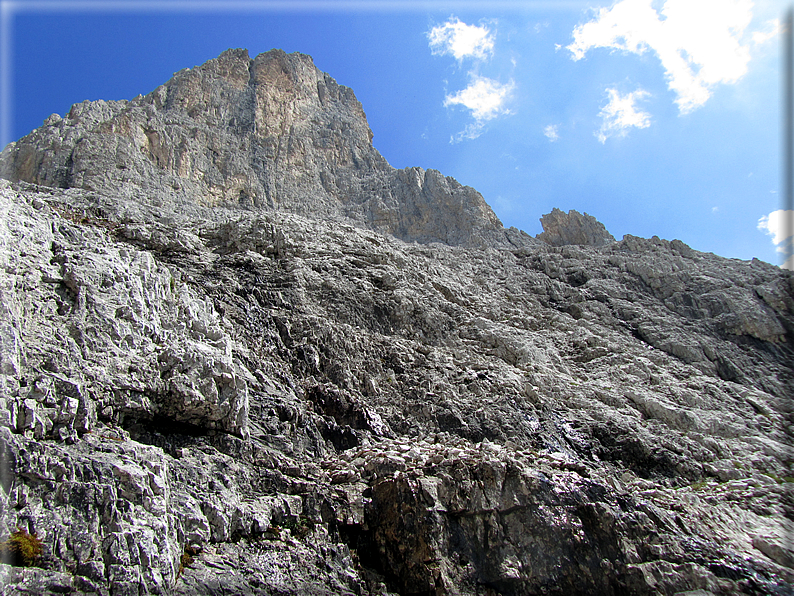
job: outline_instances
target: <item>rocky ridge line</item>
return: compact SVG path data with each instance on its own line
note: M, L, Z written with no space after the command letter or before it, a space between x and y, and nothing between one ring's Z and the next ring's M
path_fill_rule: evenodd
M553 246L575 245L602 246L615 242L615 238L608 232L603 224L587 213L583 215L575 210L565 213L555 207L552 212L541 217L541 223L544 231L537 235L537 239Z
M5 149L0 157L0 172L4 178L63 188L78 188L122 196L156 207L166 204L234 205L246 209L289 212L314 217L343 218L408 241L435 242L467 246L531 244L533 239L513 228L506 230L479 193L434 170L392 168L372 145L372 134L362 107L351 90L316 68L310 56L273 50L250 59L246 50L229 50L203 65L176 73L172 79L149 94L126 101L88 101L74 105L65 118L53 113L43 126Z

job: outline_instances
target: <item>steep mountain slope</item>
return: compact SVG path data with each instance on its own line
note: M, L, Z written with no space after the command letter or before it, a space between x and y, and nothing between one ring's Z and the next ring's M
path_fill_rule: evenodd
M0 539L20 528L41 538L44 550L35 567L0 566L5 594L676 594L790 594L794 579L791 408L794 326L794 276L767 263L730 260L692 250L679 241L627 237L616 243L595 219L575 213L544 216L545 242L503 228L477 192L429 170L392 170L372 147L361 107L304 57L274 51L251 60L242 51L230 51L132 102L81 104L3 151L0 187L0 343L0 452L6 465L0 480Z

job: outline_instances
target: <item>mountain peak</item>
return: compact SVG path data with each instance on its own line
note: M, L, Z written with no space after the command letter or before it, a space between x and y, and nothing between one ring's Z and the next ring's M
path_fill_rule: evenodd
M537 235L536 238L553 246L577 245L602 246L615 242L615 238L607 231L604 225L592 216L586 213L582 214L575 210L566 213L555 207L551 213L543 215L540 220L544 230L541 234Z
M251 58L246 49L231 49L199 66L181 71L152 92L129 101L87 101L73 106L64 119L54 114L40 128L7 147L0 158L0 174L11 180L64 188L75 187L161 205L189 202L205 205L289 212L312 217L349 219L360 225L410 241L435 242L468 246L524 244L533 242L526 234L508 233L478 192L436 172L412 168L395 171L372 145L372 135L363 108L352 91L315 67L311 56L274 49Z

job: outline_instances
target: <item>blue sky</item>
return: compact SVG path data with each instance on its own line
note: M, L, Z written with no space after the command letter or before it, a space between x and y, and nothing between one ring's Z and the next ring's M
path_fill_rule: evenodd
M682 240L694 248L734 258L782 262L779 209L781 185L781 19L788 3L782 0L629 0L450 2L311 1L273 2L239 1L1 1L2 142L15 140L39 125L52 113L66 114L72 104L87 99L127 99L150 92L180 69L200 64L231 47L246 47L252 56L275 47L310 54L318 67L354 90L363 105L374 134L373 144L393 166L433 168L479 190L506 226L516 226L533 235L542 231L538 219L555 207L589 213L599 219L619 240L624 234Z

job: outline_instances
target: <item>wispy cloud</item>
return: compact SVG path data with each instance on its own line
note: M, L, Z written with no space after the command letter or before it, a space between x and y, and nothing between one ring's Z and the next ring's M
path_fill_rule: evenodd
M492 79L477 76L473 76L472 81L467 88L452 95L446 96L444 106L461 105L472 111L472 116L479 121L485 121L490 120L501 114L509 113L509 110L505 109L504 105L515 85L512 80L503 85Z
M456 60L461 61L465 58L471 58L479 60L485 60L493 54L494 48L494 36L490 29L484 26L469 25L453 17L444 24L433 27L428 34L429 43L432 53L438 55L452 55Z
M778 19L774 19L766 22L765 30L756 31L752 33L752 39L755 44L763 44L781 35L783 31L782 22Z
M794 270L794 211L790 210L776 210L769 214L760 218L757 225L758 229L772 236L772 242L777 246L776 250L783 254L784 260L782 267L785 269Z
M642 88L622 96L615 88L609 88L605 90L609 97L608 103L599 114L603 121L601 127L596 133L597 138L602 144L606 142L607 138L614 136L625 136L631 128L646 128L650 126L650 115L640 110L635 106L636 102L651 95Z
M554 142L559 139L558 126L550 124L544 128L544 135L548 138L550 142Z
M469 84L465 89L446 95L443 105L448 108L455 106L462 106L470 111L474 121L466 126L464 130L452 137L451 142L477 138L483 132L485 123L501 115L511 114L506 105L516 85L512 79L503 84L497 80L480 75L483 66L494 55L495 37L494 32L486 25L479 26L467 24L452 16L448 21L431 29L427 35L431 51L435 55L450 55L460 62L470 58L474 63L468 72ZM513 68L517 64L513 58Z
M621 0L609 8L600 8L595 19L583 25L577 26L573 32L574 42L566 48L572 52L574 60L581 60L590 49L607 48L640 54L649 50L655 53L663 66L669 89L675 93L679 112L684 114L702 106L711 96L714 85L735 83L746 73L750 59L749 46L742 44L742 37L752 18L752 0L666 0L658 13L652 6L654 0Z
M464 131L453 137L452 142L477 138L483 131L485 123L500 115L511 113L505 106L515 85L512 80L505 84L501 84L495 80L470 74L472 81L466 89L459 91L453 95L447 95L444 102L445 107L460 105L470 110L475 122L467 125Z

